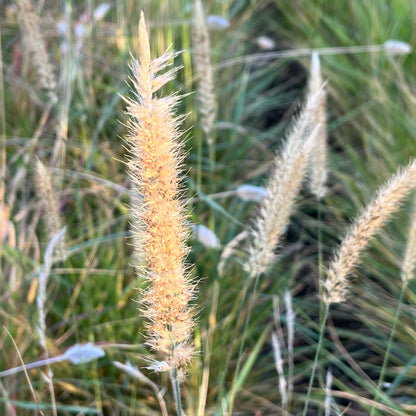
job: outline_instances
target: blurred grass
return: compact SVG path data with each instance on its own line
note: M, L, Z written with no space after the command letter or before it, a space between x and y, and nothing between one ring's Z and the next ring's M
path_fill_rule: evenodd
M160 414L152 389L121 373L110 362L128 360L141 367L149 353L142 344L142 324L137 312L137 290L143 283L134 276L128 232L128 195L116 187L129 185L123 161L124 105L117 94L127 94L129 52L137 50L138 5L130 0L113 3L103 21L92 25L78 54L72 37L72 53L65 57L59 46L62 40L55 28L55 20L63 17L66 8L72 26L100 3L91 0L87 2L67 1L58 8L46 1L42 20L50 53L58 74L66 74L58 89L59 102L48 114L43 95L35 89L34 75L25 59L13 3L6 8L1 20L7 165L6 196L14 237L3 238L1 251L0 322L9 329L25 362L37 360L42 353L36 341L36 302L37 272L47 241L33 185L34 155L49 161L58 136L67 129L63 171L52 171L61 200L61 207L68 229L68 246L78 248L64 263L54 265L49 286L48 341L52 356L77 342L93 341L106 348L107 357L92 365L77 367L62 363L53 367L59 414ZM415 56L358 55L321 56L323 76L329 81L330 193L322 207L324 256L327 262L353 219L387 177L415 155ZM218 103L216 170L210 168L208 146L203 141L195 110L195 95L185 96L178 112L191 113L185 122L189 197L198 197L189 207L191 221L211 227L224 246L250 222L256 207L232 197L211 201L210 194L231 190L244 183L262 185L291 115L295 114L304 94L309 58L271 60L266 63L241 63L216 70ZM214 68L234 57L258 52L257 37L264 34L275 41L279 49L377 44L396 38L415 45L416 4L405 0L327 2L315 0L209 1L205 3L208 12L230 18L230 29L212 34ZM261 282L247 337L246 365L238 376L234 414L282 414L270 342L259 343L272 319L273 297L291 288L296 312L295 387L292 414L300 412L318 332L316 203L305 190L289 229L279 264ZM401 287L400 270L408 224L406 208L374 242L357 274L349 302L333 309L321 365L322 369L333 368L334 390L350 394L349 400L338 398L339 413L347 406L346 415L368 415L369 407L360 398L372 398L371 378L376 383ZM232 380L240 343L232 337L235 325L245 317L237 316L237 304L246 281L237 257L230 258L223 277L217 271L220 251L209 250L193 240L189 261L199 282L197 343L201 352L194 360L183 391L186 414L195 415L201 388L206 388L206 414L224 414L233 389ZM190 0L146 1L140 3L150 24L153 54L159 54L172 44L175 50L183 50L176 63L184 65L176 81L164 87L166 93L178 90L185 94L194 90L189 22L193 8ZM407 290L386 381L392 383L386 391L392 400L386 404L401 414L413 414L415 397L414 328L415 287L413 281ZM23 375L1 381L18 415L33 414L34 401ZM0 369L21 365L6 333L0 330ZM50 399L39 371L31 371L31 382L46 413ZM222 387L219 383L229 348L232 359ZM168 386L167 378L142 370L160 386ZM313 395L317 414L325 397L316 389ZM108 185L79 174L88 174L109 181ZM208 385L202 384L203 372L209 367ZM285 326L285 309L280 318Z

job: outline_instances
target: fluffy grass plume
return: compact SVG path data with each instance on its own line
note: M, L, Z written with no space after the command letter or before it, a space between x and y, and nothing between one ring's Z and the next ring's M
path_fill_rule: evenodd
M131 154L128 164L134 194L141 195L142 200L137 197L132 206L134 245L138 260L137 266L140 276L145 278L151 283L141 298L141 311L147 320L147 344L154 350L163 355L163 360L153 362L152 368L161 371L183 368L190 360L193 354L191 336L194 324L193 311L189 304L194 292L194 287L186 271L185 260L187 249L184 242L187 235L183 205L179 198L180 188L180 166L183 156L181 145L178 140L180 135L178 127L183 117L175 117L172 112L179 98L175 94L160 99L153 94L173 78L176 72L175 67L161 75L156 74L161 70L166 68L173 57L173 53L166 53L151 61L149 41L143 13L142 11L139 24L139 60L134 60L131 67L133 74L132 82L135 95L133 99L126 98L130 133L127 139Z
M45 167L38 158L36 161L36 170L35 183L39 199L43 209L48 241L50 241L63 229L63 222L59 210L59 201L54 189L53 188L51 179ZM63 258L65 253L65 242L62 237L57 244L57 251Z
M410 220L410 225L408 237L407 242L405 255L402 267L401 277L404 284L408 284L409 280L413 279L416 267L416 198L413 202L413 207L412 214Z
M198 79L197 97L199 104L198 110L201 117L201 126L203 131L206 136L209 146L213 145L212 131L216 117L216 97L214 91L214 81L213 68L211 62L211 50L209 34L204 11L201 0L196 0L194 4L194 15L192 21L192 36L194 56L194 64L196 75Z
M319 125L316 137L316 142L311 152L310 173L310 188L312 192L318 199L322 199L326 194L327 190L325 185L327 178L327 130L326 107L326 92L323 86L320 65L320 59L318 54L315 50L312 54L311 65L311 71L309 85L309 94L318 94L318 99L315 108L311 109L312 113L311 122L311 130Z
M52 102L56 102L56 81L52 65L49 59L45 43L40 26L40 21L39 17L34 11L30 0L16 0L16 4L18 8L18 18L22 33L24 46L30 57L32 64L36 71L39 87L45 91Z
M252 231L253 239L249 252L248 268L250 275L255 276L268 270L275 260L275 249L278 244L282 234L289 221L305 174L311 151L315 143L316 135L319 125L312 130L310 126L311 114L310 108L314 108L319 98L319 94L309 94L304 110L292 126L282 150L275 158L273 170L269 178L266 188L267 197L263 199L258 217Z
M330 265L324 286L325 290L324 301L327 305L334 303L345 301L348 290L348 276L357 264L359 259L360 254L367 246L370 240L374 235L391 217L399 208L401 204L409 193L416 185L416 161L412 161L406 168L400 171L394 176L381 188L362 214L353 224L349 232L342 242L338 253Z

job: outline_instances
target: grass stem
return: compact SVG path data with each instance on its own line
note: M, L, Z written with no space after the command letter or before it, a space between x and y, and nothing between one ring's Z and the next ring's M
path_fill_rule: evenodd
M383 363L381 368L379 377L377 385L377 389L373 399L376 404L380 399L383 384L388 362L389 361L390 353L392 348L394 336L396 331L396 327L398 322L401 311L402 304L405 292L406 292L407 284L403 283L399 299L394 318L392 327L388 341L385 354L384 355ZM376 413L376 408L374 405L371 410L370 416L374 416Z
M247 315L244 324L240 345L238 356L238 360L234 374L234 380L236 380L241 367L242 360L244 348L248 330L248 326L251 318L251 315L254 304L256 298L257 290L260 279L261 274L257 274L255 278L255 282L249 300ZM233 388L230 400L229 407L229 414L232 414L232 409L236 391L235 392L235 387L236 383L233 381Z
M325 309L323 317L320 326L320 331L318 343L316 350L315 356L311 372L308 389L306 397L303 411L302 416L306 416L309 403L314 380L316 371L318 364L321 350L323 343L326 324L329 312L329 305L325 305Z
M170 375L172 386L175 402L176 407L178 416L182 416L182 408L180 390L179 382L178 377L178 373L176 368L172 368L170 372Z

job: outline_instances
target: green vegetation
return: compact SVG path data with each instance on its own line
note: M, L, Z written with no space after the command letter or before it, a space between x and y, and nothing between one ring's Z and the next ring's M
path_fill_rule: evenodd
M184 162L184 197L190 226L202 225L214 232L220 243L210 247L196 234L189 240L191 273L198 281L196 300L195 355L180 388L185 415L416 415L415 303L414 260L404 260L413 216L411 197L371 241L349 279L349 297L342 303L331 303L326 319L322 284L335 254L353 222L387 180L416 156L416 59L414 54L390 55L379 46L360 53L326 53L324 48L382 45L393 38L416 46L416 3L408 0L349 0L329 2L320 0L211 0L202 2L207 14L226 18L231 25L210 30L216 117L209 142L202 123L191 26L193 0L113 1L103 15L97 16L99 1L36 2L34 9L28 0L9 2L1 16L0 119L0 372L40 360L59 356L59 362L0 377L0 415L58 414L149 415L177 414L168 373L147 370L149 358L161 359L147 348L143 318L136 303L147 282L137 276L130 227L131 184L126 165L126 106L120 96L129 96L130 52L137 57L139 8L143 8L149 28L152 57L162 55L169 46L182 53L174 57L174 66L183 65L176 78L161 89L163 97L175 91L185 95L176 109L178 114L189 114L182 125L187 153ZM239 235L257 222L259 203L238 198L239 185L266 186L276 153L283 148L288 129L306 99L312 49L318 49L327 97L328 165L327 195L318 202L306 185L301 189L295 209L276 249L277 262L255 279L246 269L251 238ZM65 233L63 258L58 249L46 280L45 325L46 346L42 341L42 316L37 299L48 260L47 250L61 243L51 240L45 198L37 185L39 158L49 174ZM104 358L75 364L67 348L90 342L105 351ZM273 58L252 56L299 49L304 52ZM261 49L260 35L273 41L272 51ZM315 377L307 394L316 355ZM329 372L332 376L330 392L325 389ZM294 316L294 341L288 341ZM241 236L230 253L228 243ZM41 35L26 35L38 27ZM411 276L404 279L403 263ZM44 76L50 66L53 75Z

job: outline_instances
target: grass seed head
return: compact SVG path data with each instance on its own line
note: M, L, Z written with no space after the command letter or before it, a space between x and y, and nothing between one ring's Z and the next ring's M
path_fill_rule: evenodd
M348 293L349 280L348 278L354 268L358 263L361 252L365 249L372 238L400 207L403 202L410 192L416 185L416 161L412 161L406 168L401 170L395 175L379 190L374 198L352 225L351 229L342 242L338 252L334 259L330 265L324 285L325 292L324 297L324 301L327 305L345 301Z
M137 196L133 201L132 209L134 244L137 257L142 259L136 264L141 278L149 280L149 288L142 294L140 311L147 320L147 344L154 350L164 355L160 365L154 364L152 368L165 370L184 367L193 356L193 347L191 337L194 324L193 311L189 304L194 294L194 287L186 270L185 259L187 252L184 240L187 235L183 205L179 198L180 190L180 165L183 155L179 138L180 134L178 126L182 118L173 116L174 107L179 98L173 95L159 99L154 93L173 78L176 70L170 70L158 75L159 71L167 67L173 55L170 52L152 60L150 54L150 47L143 12L139 24L139 60L132 63L134 99L126 98L129 120L130 134L127 139L131 154L128 163L129 173L132 180L133 193Z

